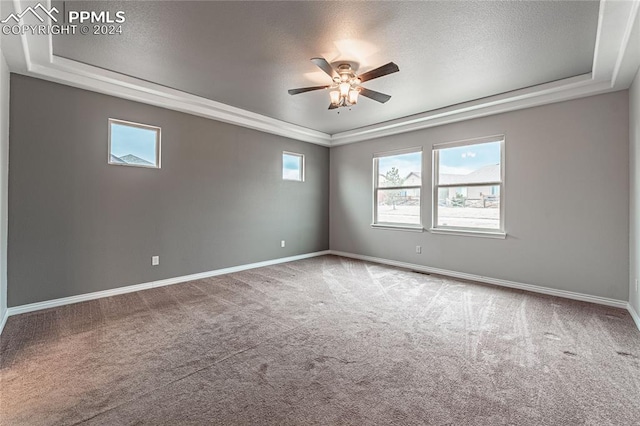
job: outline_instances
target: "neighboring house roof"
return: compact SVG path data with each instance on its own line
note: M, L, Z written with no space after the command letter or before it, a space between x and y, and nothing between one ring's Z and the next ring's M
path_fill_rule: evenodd
M421 172L410 172L406 177L404 180L408 180L412 175L419 179L421 178Z
M110 156L110 162L113 163L122 164L124 164L127 163L120 158L112 154Z
M421 179L421 173L419 172L411 172L403 179L402 180L402 184L406 183L407 182L412 182L411 179L415 181L420 181ZM389 183L385 175L379 173L379 177L378 181L380 186L387 185L385 184Z
M136 156L132 154L129 154L118 158L124 163L128 164L132 164L152 165L154 164L150 162Z
M501 180L500 164L491 165L485 166L470 173L465 175L449 174L440 174L440 178L439 183L447 185L454 184L467 184L474 183L495 182Z

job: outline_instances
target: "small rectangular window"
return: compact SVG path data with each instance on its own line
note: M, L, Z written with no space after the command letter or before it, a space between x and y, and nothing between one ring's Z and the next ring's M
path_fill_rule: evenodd
M304 181L305 175L305 166L304 155L285 151L282 156L282 176L284 180Z
M109 119L109 145L108 149L109 153L108 164L115 165L131 166L153 168L160 168L160 146L161 130L159 127L113 119Z
M433 218L432 231L504 234L504 135L472 140L434 145L433 152L434 179L433 184Z
M420 147L406 150L374 154L374 207L373 226L405 227L422 229L421 214L422 161L422 152Z

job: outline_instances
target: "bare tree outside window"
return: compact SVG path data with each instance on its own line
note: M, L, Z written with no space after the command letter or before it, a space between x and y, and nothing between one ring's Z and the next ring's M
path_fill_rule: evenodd
M374 155L374 225L405 226L416 228L421 228L421 201L422 171L422 151L418 148L394 153L383 153Z

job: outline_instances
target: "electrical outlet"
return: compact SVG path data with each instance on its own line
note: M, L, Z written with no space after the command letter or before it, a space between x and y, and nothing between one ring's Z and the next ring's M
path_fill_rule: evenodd
M417 254L421 254L422 249L421 246L417 245L419 246L416 246L416 252Z
M635 290L637 294L638 291L638 280L636 277L635 282Z
M281 247L284 248L285 246L285 240L282 240L281 243Z
M152 266L156 266L159 265L159 256L152 256L151 262Z

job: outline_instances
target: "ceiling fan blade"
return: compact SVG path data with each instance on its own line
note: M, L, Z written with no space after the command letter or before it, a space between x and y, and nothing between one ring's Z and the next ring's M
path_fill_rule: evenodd
M399 71L399 67L395 63L391 62L390 63L369 71L358 76L362 83L363 82L384 76L389 74L394 73Z
M325 58L320 57L318 58L312 58L311 61L317 66L321 69L333 79L333 78L338 76L337 72L334 69L328 62Z
M328 108L330 110L339 108L339 106L332 104L330 104Z
M385 94L375 91L361 87L360 90L360 95L364 96L379 102L384 103L388 101L391 97L390 95Z
M329 86L315 86L313 87L309 87L293 89L289 89L288 92L290 95L294 95L311 91L325 89L331 87Z

